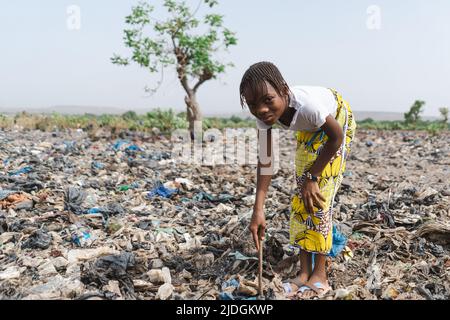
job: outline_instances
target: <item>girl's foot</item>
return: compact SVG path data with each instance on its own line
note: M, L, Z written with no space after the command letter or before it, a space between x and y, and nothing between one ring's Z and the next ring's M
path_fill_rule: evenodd
M296 278L287 280L283 285L284 289L287 294L287 297L291 297L295 296L298 290L308 281L309 275L306 273L302 273Z
M311 277L304 286L299 289L298 295L300 299L310 299L314 297L321 297L327 293L331 290L331 288L328 283L327 277L325 276L318 276L313 274Z

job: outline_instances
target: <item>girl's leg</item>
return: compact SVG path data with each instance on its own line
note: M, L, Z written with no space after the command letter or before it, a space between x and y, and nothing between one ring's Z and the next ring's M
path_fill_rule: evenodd
M312 273L312 254L301 249L300 254L300 272L297 278L301 284L303 284L307 283ZM300 289L297 282L288 281L289 284L292 291L289 293L288 297L292 297L293 296L297 293L298 289Z
M308 283L313 284L319 282L326 288L329 286L328 281L328 279L326 271L326 264L327 256L322 254L316 254L315 257L315 264L314 269L309 279ZM309 298L317 294L315 292L311 290L306 290L301 296L305 298Z
M312 273L312 254L309 252L302 250L300 252L300 273L299 277L300 281L304 283L307 282L310 277Z

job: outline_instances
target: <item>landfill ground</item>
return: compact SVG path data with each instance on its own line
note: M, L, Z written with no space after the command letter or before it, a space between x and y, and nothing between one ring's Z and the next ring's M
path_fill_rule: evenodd
M114 136L104 130L89 134L75 130L70 132L0 131L0 299L201 299L254 299L257 294L258 257L248 227L254 201L256 170L254 165L234 165L204 166L178 163L171 158L171 139L156 135L133 133ZM425 132L358 130L348 161L343 183L336 197L334 220L337 230L348 238L344 249L328 263L331 291L321 299L392 299L397 300L450 299L450 133L446 132L433 136ZM285 299L282 284L284 280L294 277L299 270L298 251L289 245L289 216L290 200L294 191L294 161L295 141L292 133L280 132L280 170L273 178L266 202L268 228L264 249L263 286L265 299Z

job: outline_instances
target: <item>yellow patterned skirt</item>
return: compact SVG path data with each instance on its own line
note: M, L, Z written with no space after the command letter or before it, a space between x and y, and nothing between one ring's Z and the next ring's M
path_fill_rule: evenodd
M328 139L323 130L316 132L312 132L300 131L296 132L297 145L295 162L296 172L297 193L293 196L291 213L290 218L290 244L294 246L298 246L303 250L310 252L322 254L328 254L332 247L332 225L334 198L341 184L346 165L346 160L350 150L356 128L356 123L351 108L347 101L343 100L342 96L333 89L330 89L333 93L336 99L338 107L337 108L336 119L341 125L344 131L345 139L340 149L323 170L319 184L320 191L326 200L325 205L325 211L314 206L314 214L308 214L301 196L303 184L305 180L305 174L312 166Z

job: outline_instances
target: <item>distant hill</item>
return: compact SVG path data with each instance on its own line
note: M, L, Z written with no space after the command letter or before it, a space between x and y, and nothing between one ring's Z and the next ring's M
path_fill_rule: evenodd
M112 107L90 106L83 106L67 105L65 106L55 106L43 108L19 108L9 109L0 107L0 112L8 114L14 114L18 112L25 111L29 113L42 114L50 114L54 112L67 115L72 114L83 114L87 113L96 115L107 114L122 114L128 110L125 109Z
M370 118L376 121L393 121L404 120L404 114L402 113L386 112L380 112L362 111L358 111L354 110L356 120L364 120ZM422 119L427 120L435 120L439 119L438 117L426 116L422 116Z
M9 114L14 114L18 112L25 111L30 113L49 114L56 112L62 114L83 114L87 113L96 115L107 114L122 114L128 110L132 110L139 114L144 114L152 109L144 108L122 108L103 106L83 106L68 105L64 106L57 106L42 108L16 108L12 109L3 107L0 106L0 113ZM404 113L366 111L362 111L354 110L355 116L357 120L363 120L369 118L377 121L386 120L391 121L400 120L404 120ZM204 116L209 117L228 118L232 116L236 116L244 119L253 116L247 111L244 111L236 113L216 113L214 114L205 112ZM427 116L423 116L423 120L435 120L440 119L437 117ZM175 111L176 113L182 111Z

